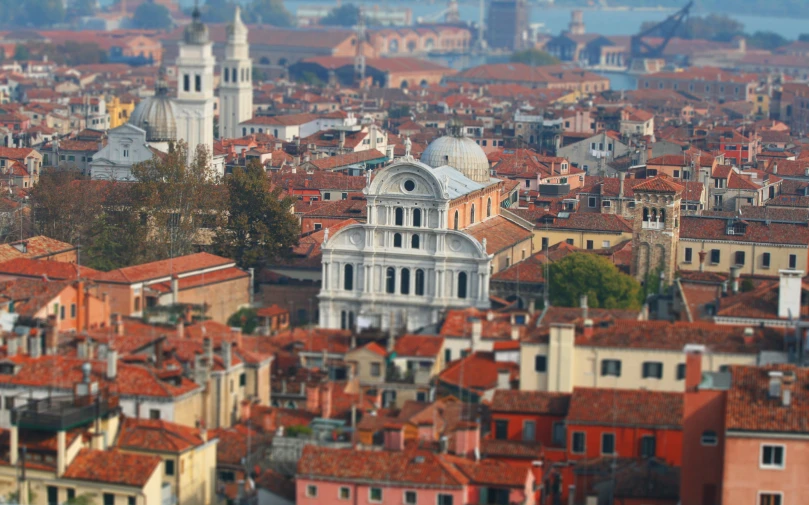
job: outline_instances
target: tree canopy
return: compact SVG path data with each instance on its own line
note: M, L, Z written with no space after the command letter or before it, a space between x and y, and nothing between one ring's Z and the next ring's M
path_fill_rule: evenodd
M241 268L260 268L288 252L291 247L296 244L299 233L299 226L290 209L294 202L290 197L284 197L280 187L271 187L263 167L257 162L250 162L246 168L237 167L226 180L228 221L217 233L216 243L219 254L234 259Z
M320 24L326 26L340 26L349 27L354 26L358 23L360 16L360 10L355 4L345 4L333 9L324 17L320 20Z
M581 295L587 295L589 306L595 308L624 309L636 309L640 307L642 294L641 286L635 279L619 271L617 267L604 257L588 253L575 253L549 265L547 282L549 287L550 300L553 306L578 307Z
M547 52L537 49L527 49L525 50L516 52L512 54L511 61L517 63L521 63L533 66L542 66L556 64L560 61Z
M283 27L293 26L293 19L291 15L284 5L282 0L252 0L246 6L243 17L245 22L254 23L260 23Z
M132 23L134 28L149 29L167 29L173 26L173 22L169 11L165 6L157 4L151 1L147 1L140 4L136 9L132 18Z

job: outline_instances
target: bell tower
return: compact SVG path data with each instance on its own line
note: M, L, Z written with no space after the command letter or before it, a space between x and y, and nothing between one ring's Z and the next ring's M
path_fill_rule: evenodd
M249 120L253 115L252 65L249 56L248 31L241 19L239 6L236 6L233 23L227 26L227 44L225 50L225 58L221 65L220 92L219 137L223 139L240 137L238 126L241 122Z
M214 88L213 84L215 61L207 27L201 22L199 9L195 7L192 16L192 22L186 26L179 48L179 55L176 61L178 82L177 98L175 102L176 108L177 137L186 141L188 146L188 164L193 160L198 146L204 146L210 156L213 152L214 108Z
M676 268L676 257L680 228L680 211L683 186L674 182L668 176L658 176L634 187L635 200L631 273L638 281L644 282L649 274L658 275L662 272L664 280L669 284L673 281Z

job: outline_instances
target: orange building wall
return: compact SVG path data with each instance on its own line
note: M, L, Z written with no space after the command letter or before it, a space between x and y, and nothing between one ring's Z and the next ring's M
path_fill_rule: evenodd
M601 458L601 434L606 433L615 433L615 449L619 457L640 457L640 443L643 436L654 436L656 440L656 457L673 466L680 466L682 458L682 446L683 434L681 430L653 429L634 427L587 426L568 423L567 429L568 455L571 460ZM585 454L577 454L572 452L573 432L585 432Z
M806 470L809 463L809 441L771 438L739 438L729 436L725 438L724 475L722 486L722 505L749 504L758 503L758 491L783 491L782 505L797 505L809 502L809 482L806 477ZM785 467L781 469L760 469L761 443L785 445Z
M681 503L701 504L706 489L714 487L718 504L722 495L722 477L723 469L720 463L723 457L725 396L725 391L701 391L697 392L687 392L685 396L684 409L681 480ZM714 446L703 446L700 441L704 430L714 430L718 436L718 444Z
M474 224L499 214L500 204L500 192L502 183L499 183L457 199L451 202L450 211L448 214L448 228L454 229L454 219L455 211L458 210L459 220L459 229L464 229ZM489 197L492 201L492 209L491 216L486 216L487 202ZM475 223L470 222L472 205L475 205Z

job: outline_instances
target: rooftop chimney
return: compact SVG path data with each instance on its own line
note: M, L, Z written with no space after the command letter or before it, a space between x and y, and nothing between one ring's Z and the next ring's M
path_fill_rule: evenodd
M115 335L120 336L124 336L124 328L123 319L121 314L115 314L113 323L113 327Z
M481 341L482 337L482 321L479 319L473 319L471 326L471 334L472 342L471 349L473 353L480 350Z
M588 298L586 294L580 296L580 306L582 310L582 318L584 319L588 319L589 315L588 300Z
M507 390L511 389L510 376L511 378L511 371L508 369L498 369L497 385L497 389Z
M384 424L384 449L391 451L403 451L405 439L403 427L402 423L392 422Z
M39 358L41 355L41 338L38 334L30 337L29 342L29 356L32 358Z
M703 250L702 250L698 252L699 260L699 270L700 272L704 272L705 260L707 255L707 251Z
M113 381L117 378L117 362L118 358L117 351L110 349L107 354L107 379Z
M18 339L16 335L6 338L7 356L16 356L18 352Z
M702 380L702 356L705 352L705 345L688 344L683 348L686 355L686 369L685 384L686 392L691 392L696 391Z
M588 318L584 320L583 325L583 333L584 337L588 338L592 337L593 333L594 325L593 319Z
M754 342L754 338L755 334L754 329L751 327L746 327L744 330L743 336L743 340L746 345L750 345Z
M45 347L46 345L45 353L51 355L57 354L58 346L58 329L55 315L48 316L47 325L45 331Z
M512 325L511 328L511 339L515 341L519 340L520 338L520 329L519 325Z
M232 344L226 341L222 341L222 357L226 371L230 369L232 365Z
M781 396L782 402L782 406L787 407L791 406L792 397L794 393L795 373L788 371L784 373L782 379Z
M783 318L798 319L800 314L801 295L803 271L793 270L779 270L779 288L778 317Z
M480 428L477 423L469 421L462 421L456 426L455 437L455 454L462 457L474 456L477 460L480 452Z
M740 266L734 265L730 267L731 288L733 293L735 294L739 292L739 278Z

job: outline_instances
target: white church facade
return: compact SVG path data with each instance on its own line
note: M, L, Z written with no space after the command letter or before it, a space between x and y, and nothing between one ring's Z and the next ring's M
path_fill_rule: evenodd
M142 156L132 156L131 146L146 146L167 153L170 143L181 140L187 143L190 163L200 146L208 152L214 173L224 176L224 156L214 156L214 71L216 64L207 27L201 22L199 10L195 8L190 25L186 26L176 62L177 88L175 97L171 97L162 73L156 82L154 95L143 99L136 107L127 124L109 131L108 145L94 156L90 166L91 177L95 179L132 180L131 167L142 160ZM237 137L235 125L252 117L252 77L246 26L242 23L237 6L233 23L228 26L228 40L225 59L222 64L220 117L227 125L220 124L220 137L227 138Z
M459 212L469 216L472 223L495 217L499 204L500 181L489 178L485 153L472 141L473 148L444 136L433 143L440 145L461 145L460 156L424 151L430 161L455 163L434 168L407 156L380 170L364 190L367 200L367 223L343 227L323 242L322 281L319 308L320 326L326 328L387 329L413 331L439 322L447 309L475 307L481 309L489 309L489 285L492 257L486 250L485 238L483 244L463 230L464 224L459 225ZM482 206L475 204L487 199L491 202L485 215Z

